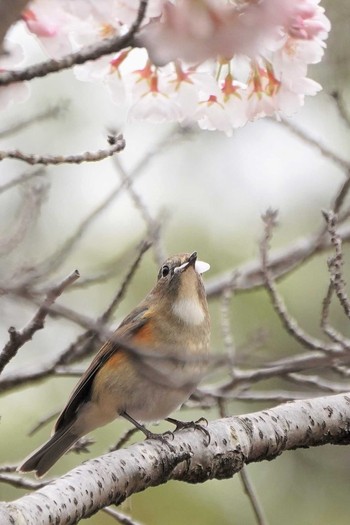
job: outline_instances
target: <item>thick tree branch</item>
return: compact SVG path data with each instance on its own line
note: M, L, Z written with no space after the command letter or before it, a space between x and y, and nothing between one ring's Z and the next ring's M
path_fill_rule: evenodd
M102 508L113 503L118 505L128 497L149 487L163 484L172 479L192 483L202 483L207 480L230 478L246 464L263 460L272 460L287 450L329 444L350 444L350 396L345 394L283 404L268 410L240 416L226 418L211 422L207 427L212 439L208 446L204 445L202 432L190 430L176 432L170 448L163 442L148 440L86 462L62 477L40 489L13 502L0 504L0 523L4 525L23 522L29 525L46 525L53 522L72 524L95 513Z

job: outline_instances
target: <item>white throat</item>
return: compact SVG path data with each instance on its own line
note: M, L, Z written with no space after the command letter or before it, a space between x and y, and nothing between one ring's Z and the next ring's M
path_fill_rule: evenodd
M180 320L189 325L198 325L202 323L205 317L204 311L200 303L197 299L187 298L183 298L177 300L173 305L173 312Z

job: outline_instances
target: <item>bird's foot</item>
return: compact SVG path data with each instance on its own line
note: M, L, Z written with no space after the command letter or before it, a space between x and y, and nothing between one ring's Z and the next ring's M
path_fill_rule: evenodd
M208 425L208 421L202 417L196 421L191 421L185 422L169 417L165 420L175 425L175 432L179 430L186 429L200 430L204 434L205 438L205 445L207 446L210 444L211 438L209 431L204 427L202 423L206 426Z
M175 452L175 448L170 444L167 438L168 436L174 438L174 433L169 431L162 434L153 433L149 430L143 425L138 422L127 413L124 412L119 415L121 415L135 426L139 430L146 436L146 439L152 439L157 440L167 445L169 449L173 452Z
M174 433L170 431L161 434L155 433L154 433L150 431L144 427L144 431L143 431L146 437L146 439L153 439L159 441L163 444L167 445L169 449L173 452L176 452L175 447L169 443L169 439L168 438L174 439Z

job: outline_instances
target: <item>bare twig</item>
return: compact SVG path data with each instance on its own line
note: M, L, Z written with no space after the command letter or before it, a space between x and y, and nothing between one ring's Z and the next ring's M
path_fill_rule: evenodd
M326 392L331 393L340 393L348 390L349 386L348 384L340 384L332 381L328 381L318 376L313 376L295 373L292 373L285 376L285 379L293 382L299 385L314 388L316 387L318 391Z
M161 244L161 222L153 219L146 205L141 197L132 186L132 179L123 166L120 159L114 157L114 163L118 170L123 184L124 184L135 206L139 211L147 227L148 234L153 244L158 265L161 265L165 258L165 254Z
M232 278L232 282L223 292L221 296L221 329L224 346L228 355L231 355L233 360L235 359L236 351L230 320L229 313L229 309L234 287L234 283L236 279L236 274L233 274Z
M122 135L116 136L118 137L109 138L110 147L108 149L100 150L96 152L86 152L81 154L64 156L60 155L55 156L49 155L26 154L18 150L6 151L0 151L0 161L7 159L14 159L22 161L31 165L36 165L40 164L44 165L73 164L79 164L83 162L97 162L109 157L121 151L125 148L125 141Z
M319 233L301 238L282 249L274 251L269 257L268 266L270 272L275 280L291 273L312 257L327 250L332 246L329 238L323 235L320 240ZM236 269L237 277L235 284L235 291L236 293L264 286L264 280L261 268L261 259L257 259L244 264ZM232 270L221 275L211 279L206 282L207 297L211 298L220 296L222 292L229 284L232 278ZM342 238L344 243L350 241L350 225L346 224L339 228L338 233Z
M62 113L67 109L68 105L68 101L64 101L54 106L50 107L39 113L16 123L1 130L0 131L0 139L10 136L23 130L32 125L49 119L58 117Z
M141 0L136 20L125 35L118 36L103 40L97 44L90 45L59 59L54 59L19 70L0 72L0 86L6 86L15 82L22 81L28 81L35 78L39 78L70 68L75 65L80 65L92 60L95 60L103 56L117 52L127 47L132 46L137 47L134 38L135 34L138 30L144 18L148 0Z
M34 178L44 176L45 172L44 168L39 168L34 171L22 174L22 175L0 186L0 194L18 185L22 185L24 183L28 182Z
M92 329L88 329L84 333L79 335L75 341L62 353L56 362L56 366L67 364L86 357L93 353L101 339L100 333L96 332ZM96 321L97 326L105 326L110 317L123 298L127 288L138 267L143 256L150 247L150 243L147 241L142 241L139 246L135 259L128 268L127 273L110 304L100 317Z
M345 282L343 278L343 273L342 269L344 264L342 248L342 241L341 236L336 232L337 216L331 211L323 211L324 217L325 217L332 244L335 250L335 255L328 259L328 266L331 277L331 282L333 286L340 303L343 308L344 312L349 319L350 316L350 301L345 288Z
M322 329L331 340L335 342L340 344L344 349L350 349L350 340L346 338L340 333L331 326L328 321L330 312L331 302L332 298L334 294L334 287L332 281L328 287L327 293L322 303L321 320L320 325Z
M267 522L265 518L263 509L260 503L253 485L248 474L247 467L248 466L244 465L243 466L239 473L239 476L243 484L244 490L248 497L254 512L258 525L267 525ZM218 398L219 414L221 418L227 417L226 409L225 404L222 398Z
M301 139L303 143L317 148L322 155L324 157L330 160L337 165L343 170L348 173L350 172L350 163L329 149L324 145L320 143L319 139L317 139L311 136L305 131L298 127L291 119L287 120L282 118L281 120L271 120L271 121L283 126L293 133L295 135Z
M4 233L0 239L0 256L7 255L12 251L17 248L37 221L48 192L48 180L41 180L39 181L33 181L22 185L21 188L22 198L11 225L6 234Z
M126 186L127 180L116 186L111 192L84 220L78 227L76 231L66 240L62 246L41 263L36 265L35 273L41 280L56 271L69 254L76 246L79 240L81 239L88 229L96 220L109 206L113 204L120 195ZM183 132L177 127L172 129L157 143L153 149L149 150L136 165L129 174L129 181L133 182L143 171L148 164L161 152L166 148L174 145L185 136ZM29 269L29 274L31 281L33 278L33 271ZM28 281L28 276L24 275L24 282Z
M133 520L128 516L118 510L110 508L111 507L104 507L106 508L102 509L105 513L114 518L122 525L142 525L141 522Z
M272 231L276 224L277 212L269 209L263 217L262 217L265 224L265 234L260 246L261 254L261 259L262 269L265 280L265 285L271 299L274 309L288 333L301 344L308 348L316 350L330 351L339 350L338 345L328 344L315 338L310 336L301 329L296 320L291 317L282 299L279 295L271 274L268 263L268 257L269 243L272 235Z
M55 410L39 420L30 430L28 433L28 436L32 436L37 432L40 430L49 423L56 419L58 416L60 412L56 410Z
M267 525L268 522L265 516L265 514L254 487L251 481L248 472L246 464L240 471L240 478L243 484L244 490L248 497L251 503L258 525Z
M349 192L350 188L350 172L348 171L347 175L342 185L340 186L338 191L331 206L331 211L332 209L333 213L338 214L345 200L345 199Z
M46 486L50 481L34 481L24 477L16 475L8 475L0 473L0 483L5 483L16 488L28 490L36 490Z
M69 286L79 278L79 273L76 269L58 285L50 290L33 318L28 324L27 326L20 331L18 331L13 327L9 328L10 339L3 349L0 354L0 375L5 367L16 354L19 348L32 338L35 332L43 328L46 317L50 308L58 297L61 295L65 288Z
M123 434L119 439L113 446L109 448L109 452L111 452L119 449L123 447L130 439L135 433L139 432L139 431L136 427L132 427Z
M105 324L110 318L112 314L115 309L119 304L123 298L125 294L127 288L130 282L139 266L140 263L143 256L148 250L151 246L151 243L148 241L143 241L140 245L135 259L130 266L124 279L115 296L109 306L99 318L98 320L98 324Z
M332 91L331 95L335 102L338 110L339 114L343 120L347 127L350 127L350 116L347 110L346 105L344 102L344 99L342 95L337 91Z

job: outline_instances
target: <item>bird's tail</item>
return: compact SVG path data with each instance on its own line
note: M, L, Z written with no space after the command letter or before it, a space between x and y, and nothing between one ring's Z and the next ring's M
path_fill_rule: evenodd
M36 471L36 475L39 477L43 476L70 447L78 440L80 436L73 433L70 425L69 427L63 428L58 431L41 447L26 459L22 465L18 469L19 471L24 472Z

